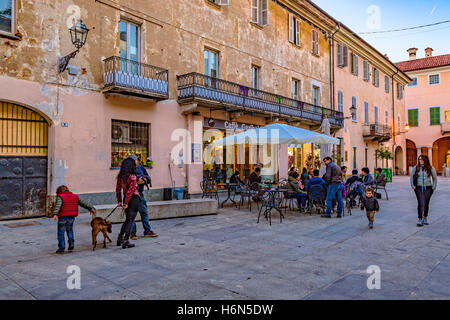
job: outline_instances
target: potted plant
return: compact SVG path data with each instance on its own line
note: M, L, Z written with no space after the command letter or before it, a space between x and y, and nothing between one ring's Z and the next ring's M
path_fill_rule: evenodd
M380 148L376 150L375 155L377 159L386 160L386 166L385 168L381 168L383 173L385 174L386 180L388 182L392 182L392 170L391 168L387 168L388 164L388 160L393 160L394 158L392 153L387 149ZM376 178L376 173L375 171L374 177Z

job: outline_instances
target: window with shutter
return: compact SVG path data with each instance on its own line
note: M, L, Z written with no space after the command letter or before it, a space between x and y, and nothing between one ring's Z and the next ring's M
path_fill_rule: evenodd
M357 99L354 95L352 98L352 107L358 108L357 107ZM357 121L357 116L356 111L352 116L352 120L355 121Z
M390 80L388 76L385 76L385 92L388 93L390 92Z
M260 0L251 0L251 21L254 23L258 24L259 22L259 4Z
M364 114L365 124L369 124L369 106L368 102L364 102Z
M218 0L218 4L222 6L228 6L229 4L229 0Z
M378 107L376 106L374 106L374 120L375 124L378 124Z
M343 97L343 93L342 91L338 91L338 110L339 112L343 112L344 106Z
M397 83L397 98L401 100L402 98L403 100L403 85L402 85L399 83Z
M348 47L345 45L343 45L343 67L349 66L348 65Z
M363 63L363 78L365 81L369 81L370 79L370 66L368 61L366 60L364 60Z
M300 81L295 79L292 79L292 87L291 91L292 95L292 99L296 100L300 100Z
M269 24L269 13L268 0L261 0L261 26L263 27Z
M419 110L417 109L408 109L408 125L412 127L418 127L419 121Z
M359 68L358 64L359 64L358 60L358 56L353 53L351 54L352 60L352 74L356 75L357 77L359 72Z
M300 45L300 20L296 19L295 20L295 43L296 45Z
M294 43L294 16L291 14L289 14L289 41L293 43Z
M319 49L318 36L318 32L316 30L312 30L312 50L313 54L318 55L319 55Z
M440 107L431 107L430 110L430 125L440 125L441 123L441 116Z
M389 115L388 111L385 111L385 125L388 125L389 119Z
M343 67L343 45L340 43L338 43L337 46L337 63L338 67Z

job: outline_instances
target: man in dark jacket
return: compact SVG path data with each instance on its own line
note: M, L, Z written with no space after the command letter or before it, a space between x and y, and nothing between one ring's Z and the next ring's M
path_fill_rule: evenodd
M138 188L140 199L140 203L138 212L139 212L144 230L144 237L156 237L159 235L152 231L149 221L148 209L145 197L143 192L144 190L144 186L151 187L151 179L147 171L143 166L139 164L139 161L137 156L133 154L128 157L132 159L136 162L137 168ZM137 240L136 232L137 232L136 222L134 222L133 225L130 238L133 240Z
M342 192L343 194L342 174L339 166L333 162L331 157L325 157L323 160L326 166L326 172L324 176L324 179L328 186L327 190L326 205L327 205L326 214L320 216L326 218L331 218L331 214L333 205L333 200L337 200L337 217L340 218L342 217L343 205Z
M377 176L375 181L375 185L377 186L381 186L382 187L386 186L386 180L384 172L383 174L381 168L377 168L379 169L376 169Z
M363 195L362 180L358 175L358 171L359 170L355 169L352 171L352 175L346 182L346 189L351 200L353 205L353 201L358 195L361 196Z
M259 201L264 192L261 187L262 180L261 173L261 169L260 167L256 167L249 177L249 182L252 189L252 190L256 190L259 192L252 198L253 200L254 201Z

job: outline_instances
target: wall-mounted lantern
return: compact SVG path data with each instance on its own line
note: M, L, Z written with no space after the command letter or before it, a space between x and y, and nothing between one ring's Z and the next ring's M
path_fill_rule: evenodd
M74 58L77 53L78 53L80 48L83 47L86 42L87 37L89 30L83 23L81 19L79 19L74 26L69 29L71 37L71 40L73 44L77 49L71 53L63 57L58 59L58 69L59 73L64 72L70 60L70 59Z

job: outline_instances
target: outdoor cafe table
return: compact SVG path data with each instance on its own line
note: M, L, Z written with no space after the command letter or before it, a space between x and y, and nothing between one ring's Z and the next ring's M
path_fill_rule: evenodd
M231 197L231 191L232 187L237 187L241 185L238 183L231 183L227 182L229 183L219 183L218 186L223 187L224 187L228 190L227 194L227 198L221 203L221 207L223 208L225 203L229 200L236 206L237 209L237 205L235 201Z
M280 224L284 216L282 212L282 207L281 207L283 200L284 194L287 190L281 189L269 188L271 189L265 189L265 193L263 197L263 203L259 211L257 223L259 223L259 221L262 209L264 208L264 214L265 218L269 220L269 224L271 225L271 213L273 209L278 211L280 215Z

